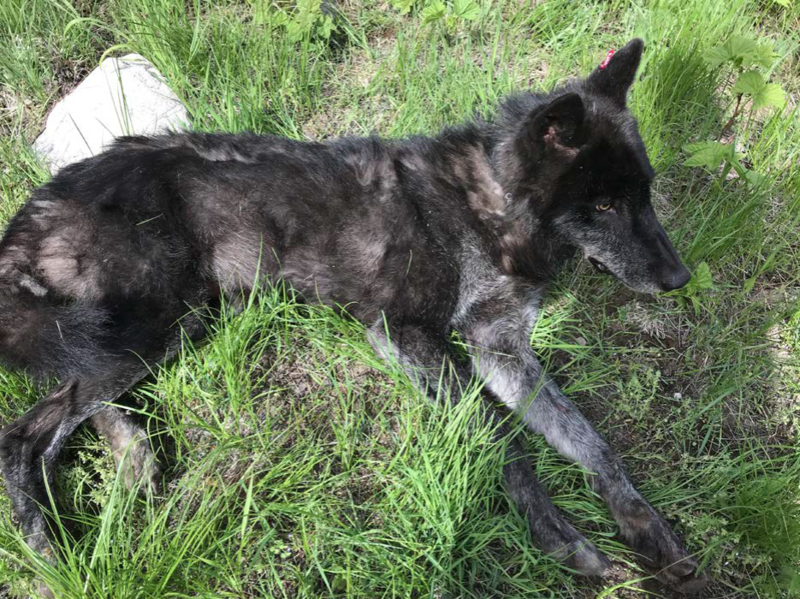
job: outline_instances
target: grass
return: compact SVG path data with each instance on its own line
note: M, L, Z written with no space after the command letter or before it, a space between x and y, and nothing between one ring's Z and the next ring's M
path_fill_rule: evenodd
M188 108L194 129L258 132L317 138L346 134L423 135L490 109L507 91L543 88L588 71L612 48L637 34L648 42L641 73L630 100L657 172L654 196L663 221L689 267L709 264L715 287L697 293L696 306L677 297L639 297L578 263L557 281L531 340L555 377L617 449L645 495L671 519L716 581L705 597L799 597L800 589L800 472L798 399L800 395L800 119L798 115L800 5L758 0L609 1L483 2L477 20L424 24L419 5L407 16L387 4L342 0L329 38L321 14L312 10L308 28L288 2L275 2L291 16L287 24L267 0L6 0L0 6L0 217L5 222L48 175L28 149L50 107L108 53L139 52L153 62ZM673 594L650 581L613 537L614 525L601 501L589 490L582 472L531 436L529 444L538 472L560 510L620 565L614 579L598 583L579 579L532 548L524 519L510 509L500 481L501 451L470 415L482 406L473 390L456 409L428 406L397 370L376 360L358 326L326 310L298 304L287 290L274 289L257 296L243 314L216 322L208 343L184 349L180 358L134 390L135 405L163 456L165 488L160 498L129 492L120 484L105 445L87 427L72 439L57 478L64 561L56 570L30 556L14 524L6 496L0 498L0 596L25 596L37 574L63 597L624 597ZM728 71L708 68L701 54L736 33L772 43L780 58L770 76L788 92L784 110L759 112L738 140L765 183L754 188L735 180L722 185L704 172L683 166L685 143L716 138L732 110ZM22 414L44 393L19 374L1 372L0 420L7 422Z

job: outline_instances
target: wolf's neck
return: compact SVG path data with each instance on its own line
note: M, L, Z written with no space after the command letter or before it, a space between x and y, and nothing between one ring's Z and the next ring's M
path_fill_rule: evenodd
M557 274L574 252L573 248L565 243L537 217L536 203L545 201L537 189L523 189L512 184L513 177L505 154L509 152L508 142L491 139L491 132L487 131L486 135L474 143L463 153L453 159L451 166L453 175L466 192L466 200L469 208L489 233L500 256L503 269L510 274L517 274L541 283L545 282Z
M546 283L556 275L574 254L574 248L562 240L556 231L552 230L538 218L533 204L538 199L527 195L518 198L512 197L509 201L509 206L496 235L497 245L501 252L503 267L510 274L516 274L540 283Z

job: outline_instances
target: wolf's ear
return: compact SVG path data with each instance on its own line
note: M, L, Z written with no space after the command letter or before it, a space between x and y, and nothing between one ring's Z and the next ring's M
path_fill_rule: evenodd
M644 46L644 42L640 38L635 38L614 54L608 62L594 70L586 80L588 90L610 97L620 105L625 105L627 93L634 80L640 61Z
M527 146L536 153L541 148L545 148L574 155L582 141L583 124L585 115L585 109L581 97L575 93L569 93L559 97L543 108L537 110L532 113L525 127L523 134Z

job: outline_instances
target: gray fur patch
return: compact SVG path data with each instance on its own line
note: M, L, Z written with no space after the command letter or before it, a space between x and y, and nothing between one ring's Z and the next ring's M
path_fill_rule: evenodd
M282 267L281 276L305 297L310 300L316 300L327 304L336 286L334 282L335 273L331 272L330 265L322 261L318 253L310 248L301 248L284 257Z
M271 247L265 244L261 235L254 232L242 231L237 233L233 233L217 243L213 249L210 270L220 286L225 292L232 294L251 289L257 284L259 278L263 277L271 271L274 260Z
M38 297L44 297L47 293L47 289L36 282L30 275L21 274L17 279L17 285L26 289Z
M39 254L38 268L49 284L60 292L71 297L87 301L95 301L100 299L103 294L99 279L99 269L97 264L90 259L80 259L74 250L75 244L84 236L71 228L65 228L47 237L42 241Z
M507 204L504 191L502 187L495 177L487 156L485 152L474 147L469 153L468 166L474 185L467 193L467 199L470 206L482 220L501 218L505 215Z
M207 160L216 162L231 161L236 161L248 164L258 162L251 157L244 155L237 150L229 146L225 146L212 148L208 148L200 147L195 145L193 148L199 156Z

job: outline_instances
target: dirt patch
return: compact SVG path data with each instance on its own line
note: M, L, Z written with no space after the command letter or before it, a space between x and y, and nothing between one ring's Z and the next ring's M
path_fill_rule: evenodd
M393 35L384 34L371 39L369 50L353 48L347 55L347 59L336 64L334 68L334 74L323 87L322 96L327 99L303 125L302 130L305 137L311 140L319 140L346 135L361 135L368 134L372 131L381 131L386 123L395 117L395 108L386 96L372 92L373 80L380 72L383 63L389 59L396 43ZM358 99L354 107L352 100L354 96Z
M264 417L271 419L274 426L290 431L286 443L294 443L296 435L302 435L305 431L321 436L321 440L331 441L333 435L332 424L346 416L339 398L348 398L347 411L357 414L363 413L368 421L385 410L387 403L392 401L393 383L389 377L360 363L336 358L316 347L307 339L295 340L290 355L278 355L273 352L266 352L259 361L260 374L266 387L258 392L264 396L263 403Z

